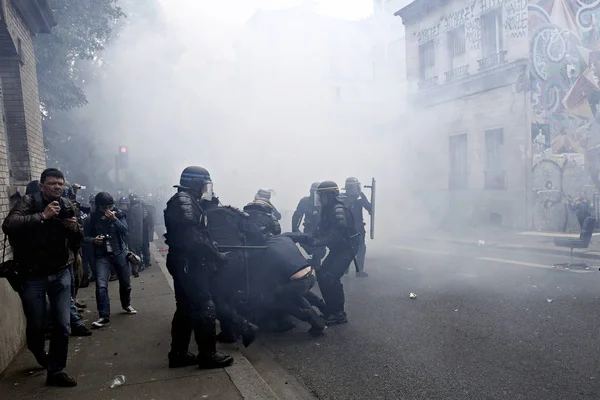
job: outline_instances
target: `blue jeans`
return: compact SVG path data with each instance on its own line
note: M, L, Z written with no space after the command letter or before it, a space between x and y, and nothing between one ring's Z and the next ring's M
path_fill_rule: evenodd
M131 269L126 259L127 251L122 251L121 253L109 256L96 257L95 261L96 273L96 297L97 307L100 318L110 319L110 301L108 293L108 287L111 265L117 274L119 281L119 289L121 305L125 309L131 305Z
M28 348L40 363L45 363L45 329L47 317L46 300L46 294L50 303L49 316L52 322L52 327L49 352L47 362L48 375L52 375L62 372L66 366L70 331L71 281L71 273L69 268L65 268L57 273L43 277L31 277L24 280L20 294L27 323L26 334Z

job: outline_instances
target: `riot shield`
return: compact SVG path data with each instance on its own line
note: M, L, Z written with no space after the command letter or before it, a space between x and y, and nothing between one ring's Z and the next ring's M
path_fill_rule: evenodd
M370 201L371 203L371 209L372 207L370 218L370 237L373 241L374 238L375 228L376 202L376 182L375 178L372 178L372 182L370 186L368 185L364 185L365 188L369 188L371 191Z

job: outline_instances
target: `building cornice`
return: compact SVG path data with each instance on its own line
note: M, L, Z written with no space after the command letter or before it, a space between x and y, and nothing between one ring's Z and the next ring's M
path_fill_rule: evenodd
M404 25L409 25L418 22L431 13L435 10L448 4L451 0L416 0L411 3L403 8L394 13L395 16L400 16Z

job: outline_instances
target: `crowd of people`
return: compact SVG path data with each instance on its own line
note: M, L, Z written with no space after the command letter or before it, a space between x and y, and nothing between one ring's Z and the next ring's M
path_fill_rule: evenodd
M249 347L261 330L287 331L296 327L289 315L310 324L309 334L322 336L329 325L347 323L341 279L354 261L357 277L369 276L364 270L365 236L363 209L371 213L371 206L356 178L347 178L343 196L334 181L315 182L311 187L309 195L301 200L292 218L292 232L281 233L281 215L271 202L271 191L260 189L252 201L241 209L221 204L213 191L213 183L208 171L201 167L188 167L182 172L176 194L168 201L164 210L165 242L168 247L167 268L174 281L176 308L172 323L172 343L168 359L170 368L198 365L202 368L217 368L231 365L233 357L217 352L216 342L233 343L240 339ZM77 301L77 289L94 281L98 319L92 323L92 328L100 329L110 324L109 281L118 280L122 312L133 315L137 313L131 303L131 277L151 266L150 244L154 236L155 208L134 194L116 200L109 192L100 192L90 197L86 205L77 197L78 185L70 185L60 170L51 168L44 171L39 180L29 184L25 195L16 201L3 223L3 231L12 248L13 262L3 264L2 275L8 279L21 298L27 323L27 345L39 364L48 370L46 385L69 387L77 385L77 381L65 373L69 336L88 336L93 333L85 327L78 311L87 306ZM193 333L198 349L198 355L188 351ZM317 282L322 298L311 290ZM49 335L50 351L46 352L45 340ZM217 335L217 320L221 329Z

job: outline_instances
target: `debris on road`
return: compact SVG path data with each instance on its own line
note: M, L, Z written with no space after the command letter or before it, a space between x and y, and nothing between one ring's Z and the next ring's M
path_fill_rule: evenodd
M554 300L550 298L547 298L547 302L550 303Z
M483 247L481 246L485 246L485 241L483 240L479 240L478 242L478 246Z
M125 383L126 379L124 375L116 375L114 379L109 382L108 385L111 389L116 388L123 385Z
M409 294L410 299L416 299L417 297L418 296L414 293L410 293L410 296Z

